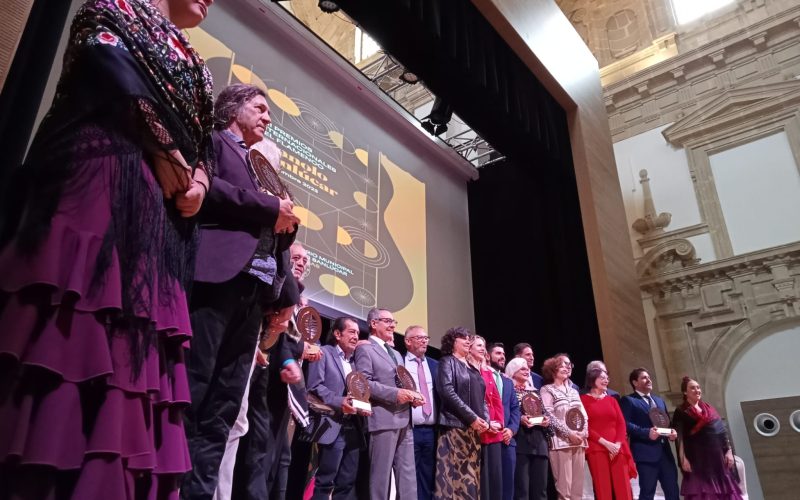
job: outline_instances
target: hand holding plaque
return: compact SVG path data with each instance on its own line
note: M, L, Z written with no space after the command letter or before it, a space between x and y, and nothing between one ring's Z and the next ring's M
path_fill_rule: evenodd
M282 198L293 199L291 193L281 179L276 166L272 166L264 155L259 151L255 149L251 149L248 153L251 167L258 183L260 191Z
M397 377L398 387L411 392L412 396L410 403L413 407L417 407L423 405L425 401L423 395L417 391L416 384L410 372L402 365L398 365L396 370L397 372Z
M571 407L567 412L565 416L565 422L568 428L579 433L583 431L585 426L585 418L580 408L576 407Z
M663 410L657 407L652 407L649 411L649 415L651 422L659 436L670 436L673 432L670 426L670 419L667 413Z
M371 404L369 403L370 395L370 390L368 381L366 377L362 372L352 371L346 376L346 383L348 394L348 398L351 398L353 407L358 411L367 414L371 414Z
M299 308L295 315L295 323L302 340L308 345L304 354L311 357L316 357L320 352L320 348L316 343L320 338L322 330L322 322L319 314L316 309L310 306Z
M541 425L544 419L543 406L540 398L532 393L527 393L522 398L521 404L525 417L531 425Z

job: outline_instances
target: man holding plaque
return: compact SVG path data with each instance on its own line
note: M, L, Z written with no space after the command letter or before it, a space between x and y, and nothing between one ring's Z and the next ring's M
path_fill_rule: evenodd
M405 342L407 353L404 362L415 383L418 390L425 399L424 404L412 409L412 416L414 451L416 467L417 490L418 500L430 500L434 492L434 478L436 442L436 422L438 402L435 394L434 381L436 377L438 365L437 361L425 356L430 338L422 326L409 326L405 332Z
M503 437L501 448L503 492L502 496L503 500L511 500L514 496L514 478L516 466L516 442L514 437L519 429L521 413L519 402L514 389L514 385L511 379L502 374L506 366L504 344L496 342L490 345L488 353L490 370L491 370L500 394L503 406L504 424L502 431Z
M193 335L191 347L187 352L187 366L192 402L186 413L186 428L193 470L189 472L181 490L182 497L196 499L211 498L216 489L220 464L232 426L237 418L248 381L263 316L263 308L279 298L284 281L289 277L291 264L288 252L299 219L292 213L293 203L287 198L279 198L260 189L248 158L248 149L263 138L264 131L270 123L269 108L264 91L254 86L237 84L222 90L215 104L213 146L217 163L217 171L200 214L200 244L197 252L195 279L190 306ZM286 364L283 368L289 380L299 379L300 369L292 358L272 361Z
M340 317L333 321L331 343L322 347L323 356L321 360L310 365L308 376L308 391L334 410L334 415L320 415L316 417L318 452L319 463L315 477L314 500L329 499L348 499L353 494L358 467L359 451L363 444L363 433L361 418L356 415L358 406L348 388L346 381L353 370L353 355L358 341L359 329L356 319L349 317Z
M367 321L370 332L369 341L356 348L355 355L356 370L364 374L368 381L371 395L372 413L367 419L370 442L369 446L370 468L370 500L383 500L389 498L391 473L394 468L398 500L417 500L416 478L410 405L421 406L425 399L417 392L399 387L397 366L402 366L402 356L387 343L392 339L397 322L389 310L374 308L369 311Z
M669 442L677 438L676 430L663 427L669 423L669 417L658 425L653 422L661 419L660 415L666 415L666 406L663 400L652 393L653 384L648 372L643 368L636 368L630 373L629 380L634 392L621 398L620 405L626 422L631 451L639 474L640 500L652 500L655 494L656 484L660 482L666 500L679 500L676 463Z

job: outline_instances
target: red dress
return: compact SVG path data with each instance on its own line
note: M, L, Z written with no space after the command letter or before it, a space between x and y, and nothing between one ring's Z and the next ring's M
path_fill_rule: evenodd
M588 416L589 446L586 455L597 500L632 500L630 479L636 477L637 473L628 444L626 432L626 424L618 403L613 397L607 396L598 400L589 394L583 394L581 399ZM613 443L621 442L621 448L616 457L612 460L607 449L598 441L601 437Z

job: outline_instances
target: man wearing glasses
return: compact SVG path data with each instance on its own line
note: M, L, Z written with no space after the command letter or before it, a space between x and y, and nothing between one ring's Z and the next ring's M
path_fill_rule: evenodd
M394 468L398 500L417 500L417 494L410 406L420 406L424 402L418 400L416 392L397 387L397 366L403 362L401 355L388 342L392 341L397 322L389 310L374 308L369 311L367 321L370 332L369 342L357 347L354 356L355 368L367 377L371 394L372 413L367 420L370 439L369 447L370 467L370 499L376 500L389 498L391 473Z
M433 474L435 466L436 438L436 419L438 402L435 398L434 382L437 372L438 362L425 356L429 341L429 336L422 326L409 326L405 332L405 344L407 351L404 362L405 366L411 374L419 391L425 399L425 403L412 409L412 417L414 448L414 454L416 466L417 496L419 500L431 500L434 490L434 479Z

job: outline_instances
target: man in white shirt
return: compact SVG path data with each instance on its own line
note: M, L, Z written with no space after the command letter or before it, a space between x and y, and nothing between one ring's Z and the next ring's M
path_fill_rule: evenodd
M438 365L437 361L425 356L429 341L429 336L422 326L410 326L405 331L405 344L407 351L404 361L405 366L416 383L417 389L425 399L425 404L412 409L412 419L417 485L417 495L419 500L431 500L434 489L434 479L433 474L435 466L437 401L435 395L434 383Z

